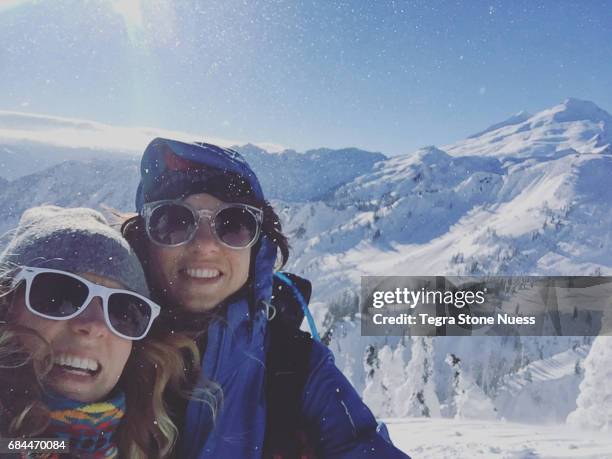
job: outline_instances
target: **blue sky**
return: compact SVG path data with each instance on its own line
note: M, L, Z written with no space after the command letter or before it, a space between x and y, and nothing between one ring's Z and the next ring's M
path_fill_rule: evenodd
M441 145L466 137L521 110L533 112L552 106L571 96L593 101L608 111L612 110L612 5L607 1L442 1L286 1L56 0L0 0L0 109L82 118L128 126L150 126L260 143L277 143L293 149L356 147L392 154L408 153L427 144Z

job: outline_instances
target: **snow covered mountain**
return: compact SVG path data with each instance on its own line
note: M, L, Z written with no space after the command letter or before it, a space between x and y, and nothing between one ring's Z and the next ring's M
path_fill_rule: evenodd
M95 159L118 160L128 157L135 158L153 134L152 130L116 127L90 121L15 112L0 111L0 176L10 180L34 173L68 160L90 160Z
M425 392L438 398L440 407L449 406L455 387L469 387L496 403L497 417L538 422L533 411L504 402L504 394L516 395L512 388L520 386L520 395L527 401L554 386L570 401L552 411L552 398L543 400L542 411L550 410L551 417L558 422L574 408L581 376L573 369L587 352L575 353L576 346L590 346L590 342L570 338L509 340L501 338L438 338L415 355L434 354L428 366L413 360L410 342L397 352L400 338L361 338L356 320L360 275L521 274L578 275L612 273L612 254L610 237L612 192L609 183L612 172L612 116L591 102L571 99L532 116L523 112L452 145L423 148L411 154L389 158L360 150L316 150L300 154L290 151L272 154L254 145L238 147L255 169L282 216L293 249L288 268L313 280L313 312L322 332L328 334L339 365L359 390L407 376L404 368L428 368L433 384ZM102 203L121 210L132 211L138 172L138 162L130 157L65 162L9 181L0 180L0 231L10 229L24 209L45 202L70 206L83 205L99 207ZM461 363L464 381L454 386L448 355L452 353ZM363 363L369 345L369 356L379 355L395 364ZM374 407L378 415L387 415L388 398L380 398L380 405ZM23 159L29 144L17 151L12 140L10 151ZM7 159L0 147L0 162ZM558 363L563 369L549 372ZM11 178L2 168L0 176Z
M152 138L159 136L189 141L200 139L230 147L233 141L178 132L146 128L127 128L80 120L0 111L0 202L5 198L10 200L13 192L23 189L22 177L33 188L39 203L44 201L73 202L73 192L89 190L91 185L99 182L100 170L105 170L104 178L109 182L100 186L120 184L110 203L103 200L107 198L99 193L89 197L87 202L92 205L107 204L123 210L132 210L132 188L125 188L126 183L132 184L137 179L138 169L130 166L138 160L143 150ZM279 150L277 145L268 150L252 144L233 147L243 154L257 173L268 196L296 201L306 201L327 195L340 185L370 171L376 162L386 159L384 155L351 148L339 150L321 149L298 153L292 150ZM59 195L50 194L44 198L49 181L64 182L65 178L59 176L64 173L74 174L75 183L62 189L53 189ZM66 161L86 161L90 166L70 162L66 170L57 166ZM1 220L0 229L12 224L14 220ZM41 177L45 177L44 187L36 188ZM16 183L3 184L4 179L12 180ZM0 205L0 216L3 212L7 205ZM125 196L118 197L120 190L125 190ZM128 182L123 181L126 173L129 177ZM18 212L23 206L13 206ZM39 173L43 176L25 177ZM111 173L113 169L119 170L117 174Z
M3 179L13 180L25 176L42 171L66 161L105 160L111 162L124 160L127 155L106 150L87 148L77 148L25 142L11 144L0 144L0 173ZM137 156L133 153L128 156L136 160Z
M16 226L17 222L23 211L33 206L49 203L69 207L86 206L100 209L104 205L123 211L133 210L134 206L134 192L139 182L139 163L134 159L115 160L67 161L53 166L40 172L18 178L9 182L0 183L0 234Z
M595 153L610 152L612 140L612 116L592 102L570 98L560 104L531 116L522 112L501 123L495 125L462 141L441 148L452 156L476 155L480 156L513 157L550 157L563 154L568 150L575 150L581 153Z
M506 124L479 137L474 155L468 147L473 138L450 147L453 155L435 147L428 147L409 155L394 157L376 164L372 173L365 174L340 187L327 199L303 205L283 204L283 210L294 249L293 267L328 287L319 291L323 298L333 294L341 284L354 289L361 275L474 274L533 274L581 275L612 271L610 240L612 190L608 185L612 172L612 154L607 143L602 143L612 127L611 116L591 103L572 100L531 117L521 126L534 126L532 130L523 130L522 134L536 142L529 151L525 145L518 151L514 135L504 135L510 130L521 129ZM550 139L547 148L556 154L543 157L541 136L536 140L539 122L557 122L557 144ZM598 140L590 139L579 144L573 134L592 124L597 118ZM568 139L572 139L574 149L567 149ZM502 140L485 142L491 136ZM581 113L589 119L579 119Z
M323 149L310 150L303 153L298 153L292 150L286 150L273 154L254 145L248 145L233 147L242 154L256 172L262 184L268 195L286 200L303 202L318 199L330 194L335 188L359 176L370 172L374 164L387 158L383 154L369 152L353 148L349 148L337 150Z

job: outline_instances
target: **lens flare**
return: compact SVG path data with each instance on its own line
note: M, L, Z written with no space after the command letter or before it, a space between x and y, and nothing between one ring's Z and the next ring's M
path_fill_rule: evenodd
M141 29L143 26L143 17L141 0L108 0L112 8L117 14L121 16L128 30Z

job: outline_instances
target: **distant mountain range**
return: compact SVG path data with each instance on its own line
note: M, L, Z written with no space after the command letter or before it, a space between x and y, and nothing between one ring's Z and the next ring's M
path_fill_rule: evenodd
M137 161L148 142L158 136L190 141L201 140L228 146L226 140L219 142L213 138L203 138L187 133L139 128L125 128L87 121L0 111L0 178L16 181L19 188L19 179L35 173L46 174L55 166L66 161L90 161L93 169L103 167L103 163L120 165L126 160ZM300 153L291 150L269 151L252 144L233 147L242 153L257 173L269 198L285 199L293 201L308 201L327 195L330 191L354 178L371 170L374 163L386 159L385 155L352 148L333 150L323 148ZM84 180L90 183L84 175Z
M400 272L440 273L444 272L547 273L585 274L605 270L612 265L607 250L612 190L607 184L612 172L612 117L592 102L571 99L533 115L522 112L467 139L440 148L431 146L406 155L388 158L384 155L355 149L269 152L252 144L236 147L247 159L258 174L269 197L278 201L294 246L293 267L314 277L335 272L352 286L361 274L385 272L392 267ZM9 229L24 209L45 202L98 207L103 204L125 211L133 211L133 196L138 177L138 162L133 150L88 149L5 139L0 147L0 176L11 180L0 180L0 229ZM26 132L29 121L33 131L52 128L77 130L108 132L96 124L84 121L0 115L0 134L11 129Z

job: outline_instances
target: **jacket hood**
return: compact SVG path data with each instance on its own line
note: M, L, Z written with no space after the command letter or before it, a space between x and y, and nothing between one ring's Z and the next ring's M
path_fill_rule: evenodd
M167 199L179 199L195 193L208 193L226 202L238 202L242 200L261 203L265 202L263 191L255 173L243 157L236 151L211 144L200 142L189 143L163 138L156 138L148 145L143 154L140 168L141 178L137 191L135 205L138 212L141 213L144 203Z

